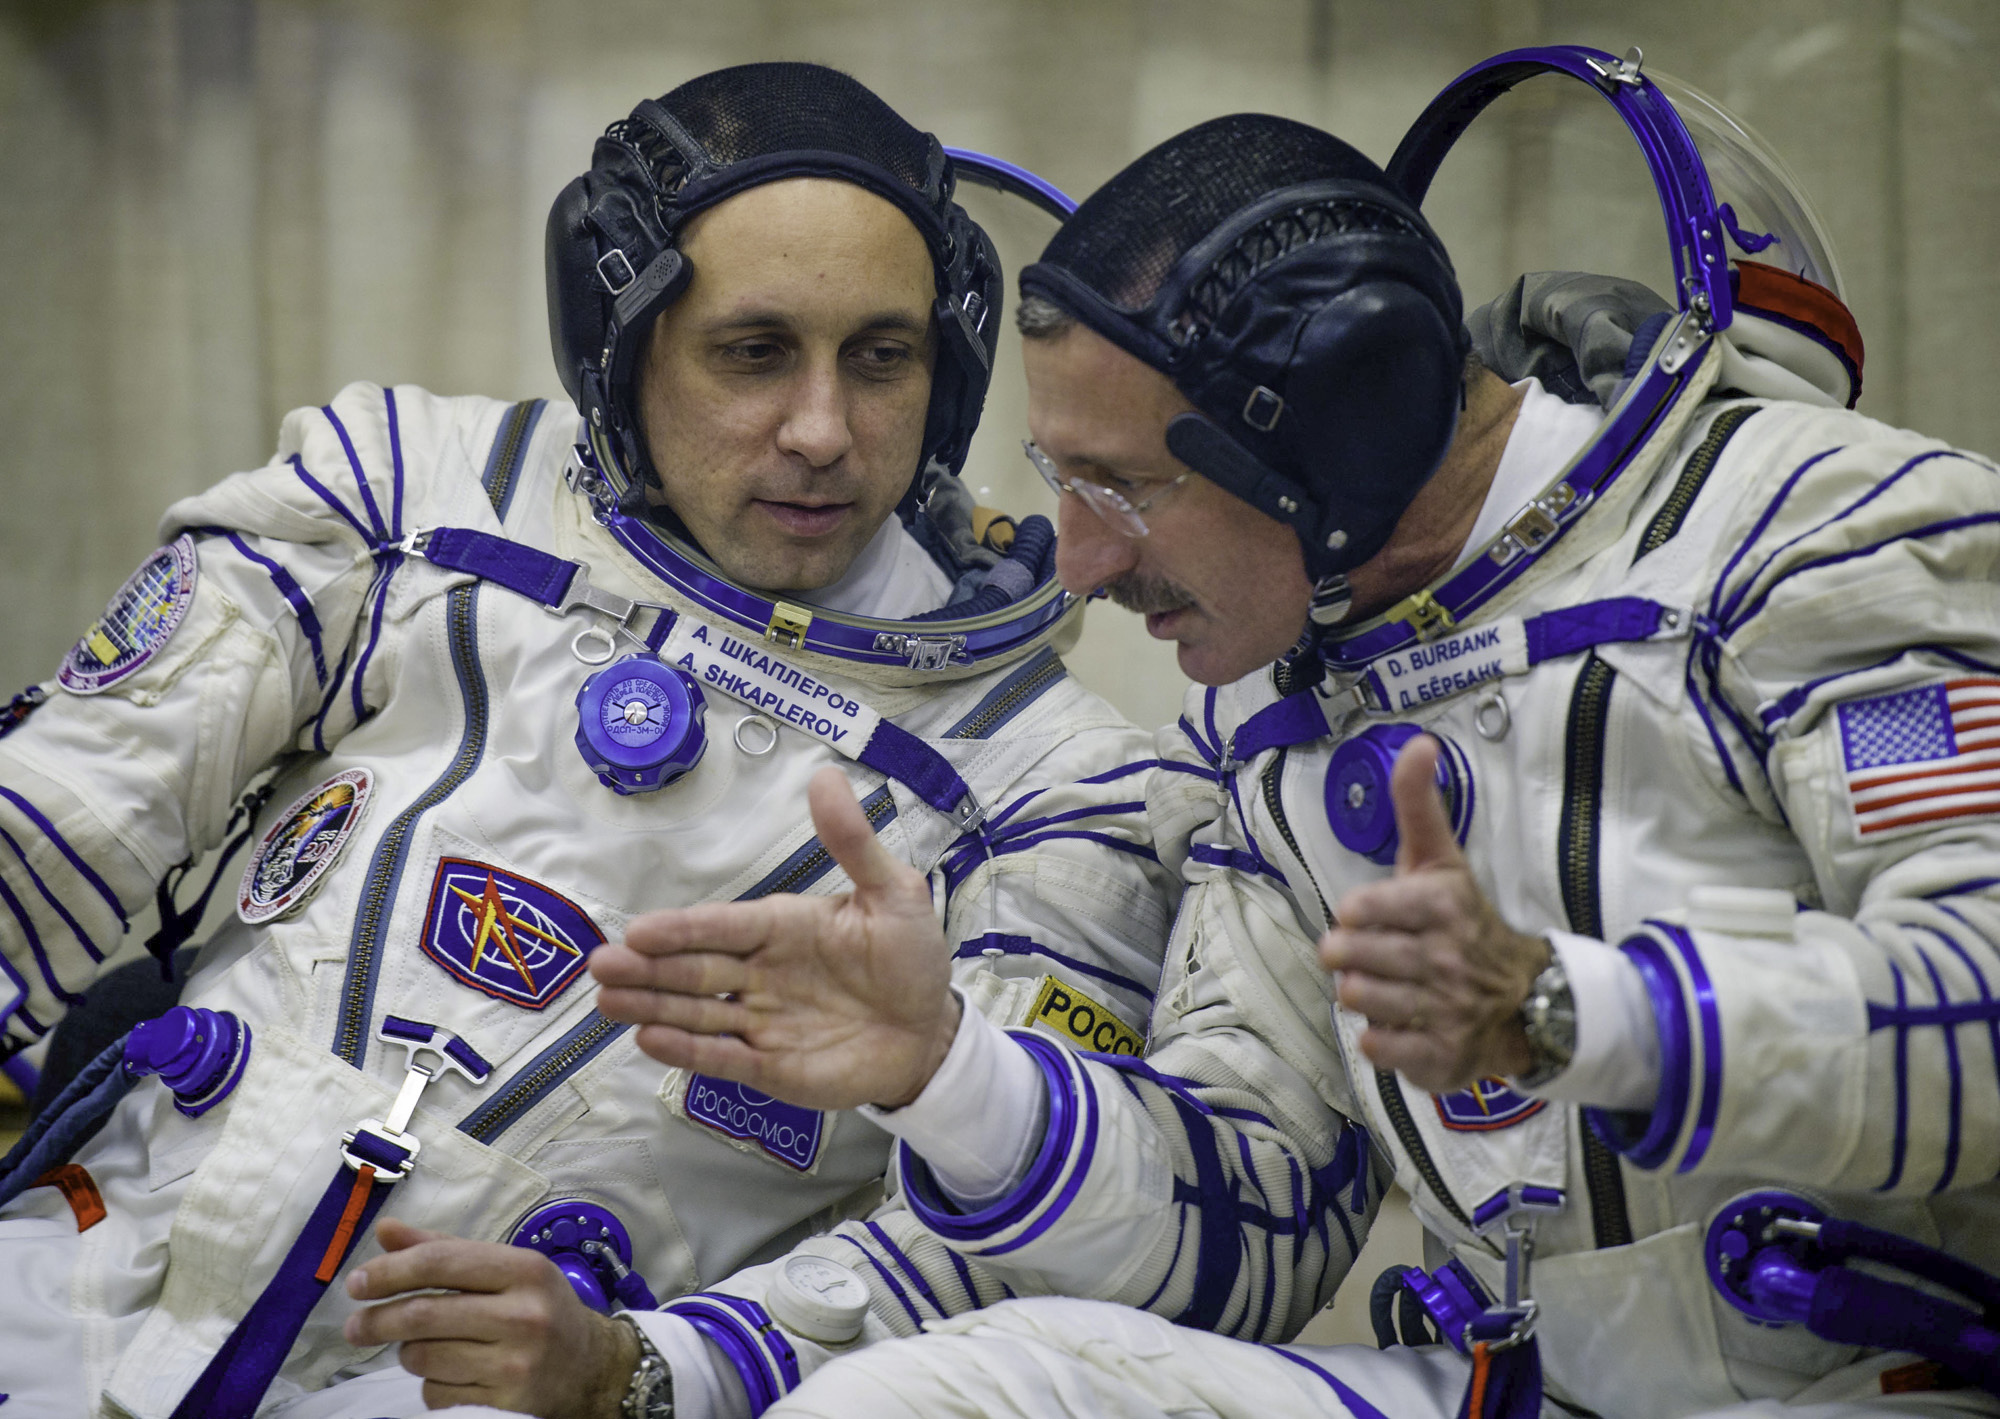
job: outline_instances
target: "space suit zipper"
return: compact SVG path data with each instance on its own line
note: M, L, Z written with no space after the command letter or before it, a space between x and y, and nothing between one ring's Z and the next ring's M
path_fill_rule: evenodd
M1729 441L1743 424L1764 406L1748 405L1726 410L1715 418L1702 441L1688 458L1675 485L1641 537L1633 558L1634 563L1662 546L1678 533L1694 502Z
M1453 1217L1471 1231L1470 1218L1449 1190L1411 1116L1397 1077L1389 1071L1376 1071L1378 1093L1395 1135L1427 1188ZM1331 925L1334 919L1330 907L1307 865L1282 804L1281 781L1290 746L1281 747L1262 777L1260 795L1294 861L1303 869L1321 906L1323 918Z
M1558 841L1560 890L1570 929L1581 935L1600 939L1603 930L1598 878L1604 761L1608 731L1608 711L1617 672L1592 653L1578 675L1568 717L1563 808ZM1578 1138L1595 1242L1599 1248L1629 1244L1632 1236L1619 1159L1586 1123L1579 1122Z
M365 1048L368 1017L386 911L400 878L410 837L417 820L463 784L481 759L486 741L488 694L477 650L476 585L456 588L447 594L447 639L465 704L465 728L456 753L442 774L385 829L371 861L352 937L333 1050L343 1061L360 1068Z

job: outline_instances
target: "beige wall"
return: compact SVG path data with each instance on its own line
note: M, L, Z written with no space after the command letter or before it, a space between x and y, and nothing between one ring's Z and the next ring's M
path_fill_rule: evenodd
M0 4L0 615L0 695L44 674L148 546L162 504L265 456L281 412L360 377L507 396L558 393L547 350L539 269L542 213L606 121L705 68L759 57L813 58L849 69L946 141L1003 153L1080 195L1148 145L1207 115L1255 107L1323 124L1382 160L1423 102L1458 70L1500 47L1570 38L1618 51L1637 41L1654 64L1707 88L1764 132L1804 180L1833 232L1870 353L1864 410L1985 450L2000 449L2000 405L1986 389L2000 343L1997 52L2000 6L1984 0L1103 0L18 0ZM1528 265L1656 258L1648 197L1616 131L1526 103L1476 130L1431 204L1476 301ZM1118 613L1098 610L1077 669L1144 721L1167 719L1179 697L1172 660ZM1008 354L969 476L997 500L1029 511L1047 501L1014 450L1023 424L1019 379ZM1050 228L1039 216L982 198L1011 265L1031 257Z

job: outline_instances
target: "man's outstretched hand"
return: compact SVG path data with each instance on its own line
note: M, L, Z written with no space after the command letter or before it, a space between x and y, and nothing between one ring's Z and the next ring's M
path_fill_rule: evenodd
M780 896L656 912L633 920L622 942L595 950L588 967L600 985L597 1008L610 1019L636 1024L639 1048L664 1063L730 1079L801 1106L834 1110L869 1103L898 1108L920 1093L946 1054L957 1029L960 1006L949 988L950 962L925 878L881 846L840 770L827 767L810 782L809 801L818 838L854 884L847 894L819 897Z
M1517 1013L1538 973L1550 962L1547 941L1512 930L1478 888L1451 828L1435 779L1439 745L1434 738L1421 734L1403 747L1391 775L1391 795L1400 835L1394 877L1348 891L1336 905L1336 926L1320 939L1321 964L1340 973L1339 1002L1369 1019L1359 1045L1371 1061L1437 1093L1463 1088L1482 1077L1523 1073L1530 1065L1529 1047Z

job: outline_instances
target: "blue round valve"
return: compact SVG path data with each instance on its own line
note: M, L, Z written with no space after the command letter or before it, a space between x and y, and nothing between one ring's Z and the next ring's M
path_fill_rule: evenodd
M1381 865L1393 864L1400 839L1390 789L1391 775L1396 758L1408 741L1423 731L1413 724L1374 725L1342 743L1334 752L1325 780L1325 808L1336 839L1345 847ZM1462 751L1449 739L1436 734L1441 746L1436 779L1457 841L1465 843L1475 801L1471 773Z
M687 673L650 655L633 655L596 672L587 679L577 694L578 724L575 740L587 766L609 787L622 795L655 791L694 769L705 751L705 702L697 681Z

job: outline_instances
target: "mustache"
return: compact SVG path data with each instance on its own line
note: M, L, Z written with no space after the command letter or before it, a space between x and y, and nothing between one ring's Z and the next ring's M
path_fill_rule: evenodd
M1103 586L1107 598L1124 609L1142 615L1173 612L1195 605L1196 598L1189 592L1165 578L1130 572Z

